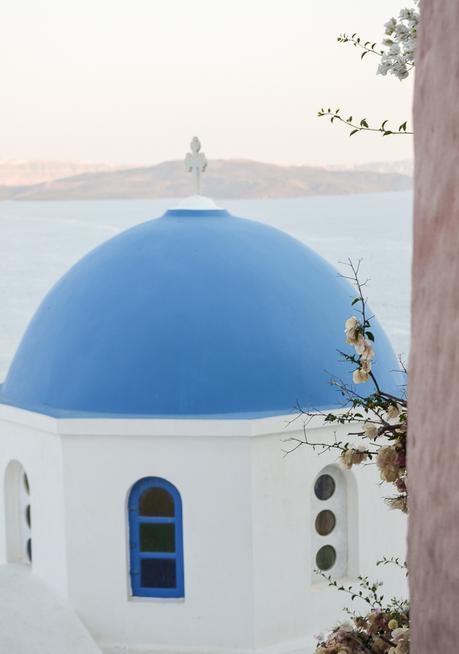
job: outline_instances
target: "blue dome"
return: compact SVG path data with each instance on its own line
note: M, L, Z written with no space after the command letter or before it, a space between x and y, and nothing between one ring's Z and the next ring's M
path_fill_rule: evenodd
M26 331L3 386L0 401L53 416L250 417L296 413L298 405L316 410L340 406L342 398L329 383L330 376L346 377L349 367L342 363L336 349L344 348L344 321L351 313L350 300L354 292L329 264L297 240L276 229L253 221L234 217L224 210L170 210L162 217L131 228L96 248L70 269L46 296ZM394 389L396 382L393 371L397 365L391 346L378 324L373 325L377 344L376 371L384 387Z

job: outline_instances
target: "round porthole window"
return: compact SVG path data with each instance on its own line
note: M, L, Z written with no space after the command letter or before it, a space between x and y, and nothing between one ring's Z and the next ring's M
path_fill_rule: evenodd
M331 570L336 561L336 552L334 548L330 545L325 545L319 549L316 555L316 564L319 569L323 571Z
M319 500L327 500L331 498L335 491L336 485L334 479L329 474L324 474L319 476L315 483L314 488L314 492L316 496Z
M31 510L30 505L27 505L25 510L25 514L26 522L28 527L31 528Z
M318 534L322 536L325 536L331 533L335 527L336 523L336 519L335 515L332 511L328 510L322 510L317 516L315 522L315 528Z

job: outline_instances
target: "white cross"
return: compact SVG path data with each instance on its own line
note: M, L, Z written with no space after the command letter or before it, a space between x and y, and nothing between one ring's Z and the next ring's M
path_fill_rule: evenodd
M208 163L204 153L200 152L201 144L197 137L193 137L190 146L191 151L186 156L185 161L185 165L188 172L192 172L194 177L195 195L200 195L201 177L201 173L205 171Z

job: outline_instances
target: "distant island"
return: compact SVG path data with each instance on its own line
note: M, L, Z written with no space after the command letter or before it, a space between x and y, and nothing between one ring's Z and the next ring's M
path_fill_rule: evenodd
M412 177L409 162L377 163L345 169L307 166L283 166L242 159L211 160L203 180L203 194L216 198L236 199L253 198L290 198L315 195L340 195L408 190L412 188ZM101 165L42 162L38 171L24 161L25 173L11 167L5 171L6 162L0 162L0 200L44 201L172 198L190 195L192 187L191 176L187 174L182 161L168 161L153 166L130 168L118 168ZM40 174L47 181L34 182ZM34 162L38 168L41 162Z

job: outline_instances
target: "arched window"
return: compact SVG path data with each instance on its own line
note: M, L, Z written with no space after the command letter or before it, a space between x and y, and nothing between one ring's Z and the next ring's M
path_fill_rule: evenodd
M346 576L348 569L348 515L347 484L343 472L335 466L328 466L319 473L314 482L313 488L312 505L313 535L312 539L313 569L322 571L335 577L341 577ZM321 581L320 577L314 574L313 581Z
M32 560L31 510L30 489L28 477L22 465L17 461L13 460L8 464L5 474L5 506L6 528L7 561L31 564Z
M129 514L130 564L131 589L134 596L160 597L184 597L183 543L182 526L182 507L179 491L169 482L161 478L149 477L137 481L131 491L128 504Z

